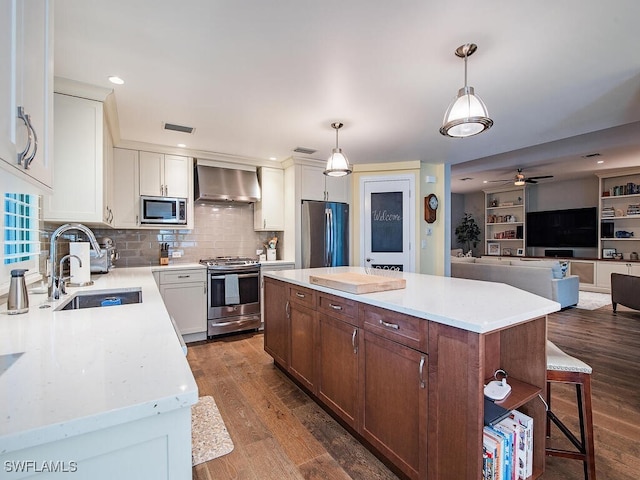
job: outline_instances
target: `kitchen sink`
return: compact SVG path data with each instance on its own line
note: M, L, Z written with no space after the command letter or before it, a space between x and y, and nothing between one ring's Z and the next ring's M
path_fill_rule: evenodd
M57 308L56 311L80 309L112 306L138 303L142 303L142 296L140 288L127 288L125 289L116 289L85 292L78 292L66 302Z

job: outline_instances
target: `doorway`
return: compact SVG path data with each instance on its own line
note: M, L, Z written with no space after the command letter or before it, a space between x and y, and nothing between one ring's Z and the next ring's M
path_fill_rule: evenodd
M384 269L388 270L415 271L415 261L412 242L415 236L415 207L413 199L413 187L415 180L413 175L399 175L380 177L363 177L360 181L361 203L364 207L361 216L361 253L360 264L365 267Z

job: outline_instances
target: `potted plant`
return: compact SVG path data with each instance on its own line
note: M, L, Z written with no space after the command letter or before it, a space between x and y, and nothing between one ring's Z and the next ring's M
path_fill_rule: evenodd
M466 246L466 252L470 252L472 245L474 249L480 241L480 234L481 232L471 213L465 213L461 223L456 228L455 233L457 237L457 242L464 247Z

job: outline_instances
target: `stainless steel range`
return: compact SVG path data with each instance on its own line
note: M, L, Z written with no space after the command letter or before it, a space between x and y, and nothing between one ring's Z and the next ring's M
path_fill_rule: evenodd
M207 333L209 337L222 334L259 328L261 324L260 305L260 265L256 260L245 257L216 257L216 258L200 260L200 263L207 266L208 276L207 282L208 288L207 314L208 324Z

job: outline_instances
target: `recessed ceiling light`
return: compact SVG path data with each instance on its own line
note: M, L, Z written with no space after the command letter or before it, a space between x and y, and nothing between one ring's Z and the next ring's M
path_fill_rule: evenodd
M185 148L186 146L186 144L180 143L176 145L181 148Z
M276 157L269 157L269 160L274 161L278 160L277 159Z
M603 164L604 162L604 160L599 160L598 159L597 164Z
M121 85L124 84L124 80L121 78L117 76L109 76L108 78L110 82L117 85Z

